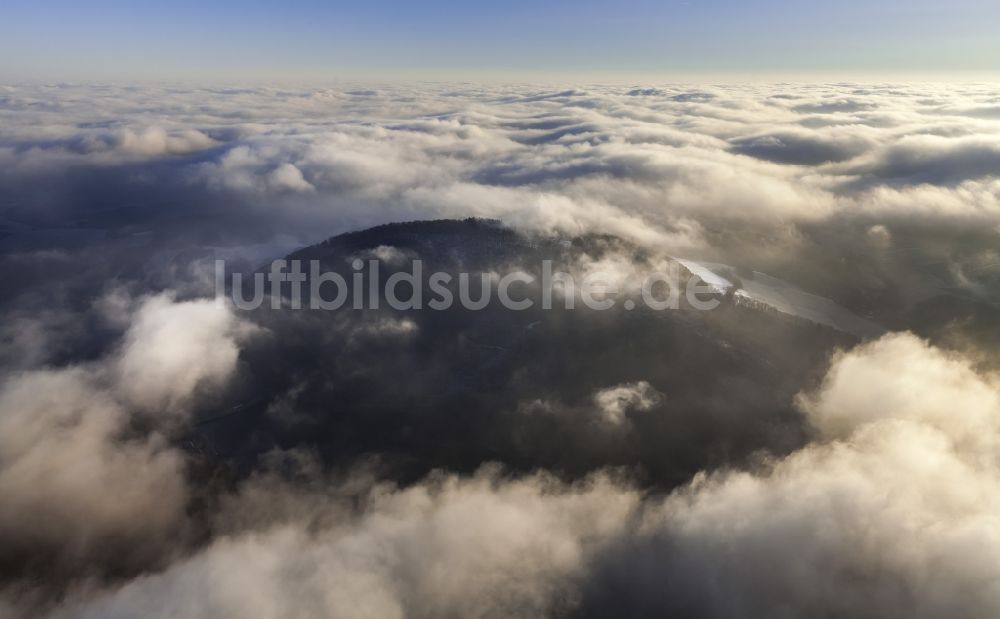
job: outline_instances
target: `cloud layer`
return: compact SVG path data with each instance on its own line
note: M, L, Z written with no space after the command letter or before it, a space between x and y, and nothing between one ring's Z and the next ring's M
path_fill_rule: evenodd
M974 84L540 87L425 84L300 89L13 85L0 88L0 566L0 614L69 618L329 616L333 617L756 616L994 617L1000 607L998 493L1000 284L1000 116L994 87ZM386 222L470 216L499 218L513 228L458 223L382 229L302 250L346 269L350 258L376 259L388 273L417 259L486 272L533 268L546 251L580 274L602 269L627 279L672 257L719 265L743 288L780 279L886 328L889 334L871 341L729 300L718 313L426 313L316 314L270 311L243 313L209 300L215 256L244 271L336 234Z
M496 217L525 230L611 233L683 255L699 255L730 264L752 262L756 269L799 283L812 282L825 297L844 293L829 271L840 269L868 296L890 291L911 300L948 286L980 294L998 275L990 257L1000 222L997 179L1000 121L988 112L997 105L989 85L840 84L638 88L595 86L558 91L522 86L395 86L329 89L210 89L58 85L6 87L0 103L0 189L8 229L33 235L4 241L19 250L84 241L80 227L129 234L169 235L172 248L195 229L198 246L299 246L336 233L391 221L472 216ZM943 226L968 237L966 247L942 257L933 245ZM889 246L878 248L864 242L865 229L878 225L891 233ZM948 263L933 271L913 266L943 259ZM69 223L76 229L57 238L51 230Z
M836 357L820 387L800 398L802 412L817 430L814 440L789 456L764 462L758 471L705 473L666 497L646 496L618 477L601 474L571 485L540 475L510 480L491 468L465 479L441 474L407 489L375 484L363 476L339 480L310 478L308 459L299 460L300 481L295 485L265 473L248 482L222 513L229 534L160 574L137 580L60 615L69 617L268 616L291 614L343 617L392 616L540 616L675 613L712 617L835 614L863 617L948 616L989 617L1000 603L995 556L998 551L996 501L1000 472L994 458L1000 403L996 382L979 374L966 361L904 334L889 336ZM892 377L887 381L849 382L854 374Z

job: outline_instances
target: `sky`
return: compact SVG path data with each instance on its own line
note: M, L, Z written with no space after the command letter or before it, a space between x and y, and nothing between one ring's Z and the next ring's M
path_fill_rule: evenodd
M933 1L911 0L793 2L789 0L623 0L615 3L579 0L483 2L374 0L369 2L298 0L288 1L150 2L43 0L6 0L0 7L0 79L204 79L431 78L482 78L682 76L716 75L809 77L814 76L917 75L940 76L995 73L1000 67L1000 3L978 0Z

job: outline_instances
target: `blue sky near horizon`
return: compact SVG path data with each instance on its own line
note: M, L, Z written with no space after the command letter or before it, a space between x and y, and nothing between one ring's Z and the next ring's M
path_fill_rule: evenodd
M624 0L615 3L578 0L484 2L375 0L368 2L293 0L283 3L248 0L154 2L39 0L6 0L0 7L0 77L77 79L114 78L385 76L413 74L422 77L558 74L802 74L1000 72L1000 1L956 0L947 3L918 0L792 2L788 0Z

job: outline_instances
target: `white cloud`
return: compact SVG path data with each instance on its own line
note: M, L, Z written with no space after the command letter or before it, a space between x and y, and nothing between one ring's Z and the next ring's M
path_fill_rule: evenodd
M314 191L315 189L303 176L300 170L294 165L289 163L285 163L272 170L268 177L268 185L273 188L281 190L284 189L295 191Z
M574 577L607 535L620 529L638 501L638 494L619 490L608 477L597 477L570 489L542 475L508 483L489 470L467 480L445 475L403 491L377 487L365 498L365 513L334 522L309 534L302 525L314 515L308 508L290 521L258 532L220 539L196 557L178 563L164 573L136 580L113 593L64 616L80 618L155 617L268 617L282 615L341 617L539 617L567 608L572 602ZM312 509L337 512L336 499L328 497Z
M194 556L175 563L163 573L140 578L65 610L62 617L191 616L269 616L287 614L335 616L547 616L585 606L589 613L692 612L708 617L838 614L857 617L961 616L991 618L1000 606L997 565L1000 554L1000 467L994 457L1000 412L997 385L962 359L906 334L893 334L835 357L825 382L801 401L819 434L814 442L753 472L729 471L702 474L665 498L646 497L606 474L570 486L541 475L510 481L491 469L467 479L441 474L404 490L360 480L292 485L264 475L247 484L221 515L234 529ZM638 383L602 391L597 400L612 411L653 402L648 388Z
M236 192L247 208L259 201L281 211L288 226L322 212L351 226L473 213L503 217L526 228L612 231L659 244L683 222L689 228L746 223L768 227L890 211L920 215L960 211L998 221L996 147L1000 118L965 112L995 105L988 90L973 86L898 85L877 89L854 85L774 86L695 88L671 87L642 90L643 96L629 96L630 88L607 86L553 93L527 87L484 86L462 90L431 86L384 88L362 97L350 89L277 90L115 89L16 87L0 109L0 156L8 175L36 175L74 164L110 166L123 162L181 157L181 164L158 170L169 184L183 180L215 191ZM90 97L99 97L107 105L95 113ZM135 122L135 109L143 109L143 122Z
M0 536L8 552L24 552L72 563L103 557L112 564L128 565L131 559L140 564L162 554L182 528L188 495L184 475L184 456L167 439L203 387L220 388L235 370L238 341L249 332L226 308L211 301L175 302L165 295L144 299L133 313L121 349L108 357L74 366L25 370L7 377L0 385L0 506ZM148 432L137 432L129 426L138 411L146 415Z
M0 488L4 498L0 507L0 532L8 552L30 552L42 557L53 554L67 561L79 561L103 552L120 553L118 560L140 555L164 543L170 532L175 531L187 497L182 477L182 457L157 436L129 440L121 437L128 419L127 410L103 387L101 379L89 368L74 368L62 370L37 370L10 377L0 391Z
M594 396L594 400L604 420L613 425L621 425L628 422L626 412L630 410L641 411L647 411L662 399L662 395L657 391L646 381L639 381L634 383L626 383L598 391Z
M199 389L219 388L229 378L235 369L238 352L238 342L252 331L252 327L238 320L227 307L210 300L175 302L170 297L162 295L146 299L136 311L115 367L118 390L130 405L145 410L175 411L184 407Z

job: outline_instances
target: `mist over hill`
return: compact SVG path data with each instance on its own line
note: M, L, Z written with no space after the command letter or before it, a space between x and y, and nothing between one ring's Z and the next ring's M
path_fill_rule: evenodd
M584 617L664 615L690 617L995 617L1000 604L997 580L1000 417L1000 313L1000 127L995 89L987 84L828 84L824 85L596 85L553 88L493 84L349 85L327 88L290 88L16 84L0 89L0 615L15 617ZM250 310L239 307L280 264L285 274L297 261L310 289L312 263L344 279L346 303L336 309L296 308L288 281ZM545 264L579 282L599 272L616 288L610 308L594 309L574 290L554 289L550 310L542 305ZM684 295L675 309L650 308L637 285L650 273L673 273L679 286L700 285L712 309L699 309ZM369 300L370 284L415 271L421 274L398 288L419 308L355 307L355 276L363 275L360 299ZM434 308L433 273L467 274L484 306ZM537 302L518 310L497 301L504 276L512 274L511 296ZM218 289L218 260L228 277Z
M521 234L496 222L443 220L389 225L343 235L288 255L288 261L315 262L351 281L354 260L377 261L381 283L422 263L422 310L394 310L383 300L379 309L325 311L289 308L287 300L274 310L269 300L249 318L267 332L242 350L247 369L245 401L259 403L202 424L209 446L224 453L246 454L308 445L326 460L346 467L361 457L375 455L410 481L439 468L470 473L489 461L526 473L542 467L574 478L607 466L629 467L655 487L668 489L706 467L741 463L757 450L786 451L804 441L802 424L792 407L793 396L805 381L819 377L833 348L854 344L855 336L718 293L719 308L711 310L634 308L589 309L578 299L571 309L561 294L547 310L540 304L543 260L551 260L555 271L582 274L600 264L652 269L662 257L613 236L593 235L570 240ZM430 273L470 273L478 283L482 275L516 271L533 277L516 295L535 300L534 306L517 312L495 301L477 311L459 304L437 312L428 308ZM609 414L594 398L624 388L619 413ZM641 407L629 402L635 388L646 394Z

